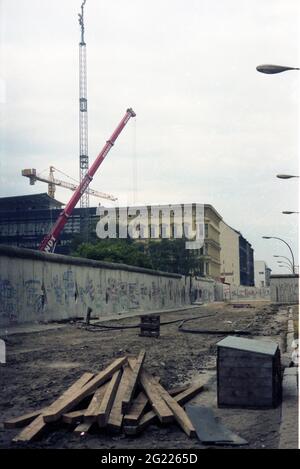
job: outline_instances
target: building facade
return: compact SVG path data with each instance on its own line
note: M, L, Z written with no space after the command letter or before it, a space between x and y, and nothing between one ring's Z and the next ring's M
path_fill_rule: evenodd
M240 232L237 232L239 236L239 246L240 268L240 284L244 286L254 286L254 251L250 243L244 238Z
M37 194L22 196L0 198L0 244L27 248L32 249L37 249L44 236L48 233L61 212L63 204L49 196L46 192L41 194ZM59 254L69 254L71 243L75 235L80 235L81 223L84 209L75 208L72 214L62 232L55 251ZM96 216L96 208L90 208L89 211L91 219Z
M270 280L271 270L264 261L256 260L254 263L255 284L255 286L259 288L268 287L270 286Z
M199 257L199 262L197 270L197 275L218 280L220 279L220 253L221 249L220 242L220 230L219 225L222 218L212 205L204 204L204 246L196 251ZM176 238L175 233L179 228L182 233L184 230L182 224L183 217L180 215L178 219L176 214L182 214L187 205L192 206L192 229L195 230L196 226L196 203L184 205L182 204L156 205L147 206L147 222L148 224L147 235L144 234L143 243L148 239L159 241L165 237L172 240ZM117 225L121 225L122 213L133 212L133 216L128 215L128 220L134 219L136 211L143 210L146 207L120 207L116 208ZM157 229L153 230L151 226L152 220L152 215L155 210L159 214L157 220ZM167 224L163 211L167 216L169 221Z
M240 286L240 270L239 247L239 234L222 220L220 223L220 241L221 249L220 256L221 268L220 279L224 283Z
M48 233L61 212L63 204L44 193L22 196L0 198L0 243L6 245L37 249L44 236ZM204 245L199 251L199 275L219 280L221 263L220 256L221 249L220 242L220 222L222 218L211 205L204 205L204 220L205 224ZM81 223L85 216L86 209L75 208L63 230L57 244L55 252L59 254L70 254L72 241L81 234ZM89 209L89 218L94 231L99 218L96 206ZM158 232L157 239L161 239L164 228L162 220ZM178 204L173 206L169 205L155 206L160 208L184 207ZM171 216L171 239L175 223ZM122 207L126 209L138 209L138 207ZM150 209L155 207L147 207L150 220ZM117 208L117 213L123 208ZM191 204L194 208L197 204Z

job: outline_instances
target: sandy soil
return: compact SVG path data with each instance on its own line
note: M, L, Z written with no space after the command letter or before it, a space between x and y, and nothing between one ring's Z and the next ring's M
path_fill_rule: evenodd
M199 375L207 376L208 382L207 390L197 396L194 401L212 407L217 417L232 430L249 442L248 448L274 448L278 447L280 416L280 408L267 410L218 409L216 401L216 344L224 335L203 335L182 333L178 331L178 323L161 327L161 337L156 339L140 337L138 328L119 331L91 332L81 328L74 324L69 324L62 328L35 333L7 336L7 364L0 368L1 377L0 384L0 421L40 408L50 403L56 398L85 371L100 371L114 359L127 353L136 354L144 347L147 353L145 365L148 370L160 376L162 384L168 388L186 382L197 380ZM283 347L286 333L286 315L265 303L255 303L255 309L235 309L228 305L213 304L181 312L162 314L160 322L209 314L211 317L189 322L188 327L211 329L228 330L232 328L249 330L256 337L275 340ZM138 437L113 436L98 432L91 433L82 439L72 433L72 428L60 426L45 435L38 441L26 446L40 448L199 448L203 447L197 439L189 439L176 424L165 426L151 425ZM13 447L11 440L18 430L6 430L1 423L0 430L0 448ZM121 320L118 324L138 324L138 317Z

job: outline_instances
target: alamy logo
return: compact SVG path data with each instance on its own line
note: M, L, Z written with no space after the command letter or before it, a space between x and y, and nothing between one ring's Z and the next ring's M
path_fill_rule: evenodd
M143 206L119 208L114 207L110 208L99 206L97 210L100 219L96 227L97 236L101 239L110 238L155 239L175 239L184 238L186 241L185 245L186 249L201 249L204 243L204 204L177 204L173 205Z
M6 362L6 345L4 340L0 339L0 364L5 364Z

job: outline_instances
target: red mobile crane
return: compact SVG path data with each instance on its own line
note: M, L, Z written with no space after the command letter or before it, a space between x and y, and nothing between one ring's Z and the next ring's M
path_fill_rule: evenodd
M73 210L83 194L84 194L93 178L93 177L107 155L119 135L131 117L137 116L131 108L127 110L125 115L112 135L103 148L86 174L77 188L70 200L61 213L50 231L42 241L39 247L39 251L54 252L55 246L58 238Z

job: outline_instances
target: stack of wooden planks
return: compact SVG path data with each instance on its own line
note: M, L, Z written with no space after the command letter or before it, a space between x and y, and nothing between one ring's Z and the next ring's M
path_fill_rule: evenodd
M168 391L159 383L160 379L151 375L144 367L145 352L143 349L136 358L127 356L117 359L102 371L96 374L92 373L85 373L49 406L4 422L4 428L14 428L23 427L19 434L13 438L13 442L29 442L39 437L46 430L57 429L57 423L61 422L65 425L71 425L73 430L76 434L83 435L87 434L92 426L113 433L123 432L127 435L136 435L142 432L149 424L157 422L165 424L175 421L189 437L195 436L195 430L190 420L182 406L203 390L203 383L182 386Z

